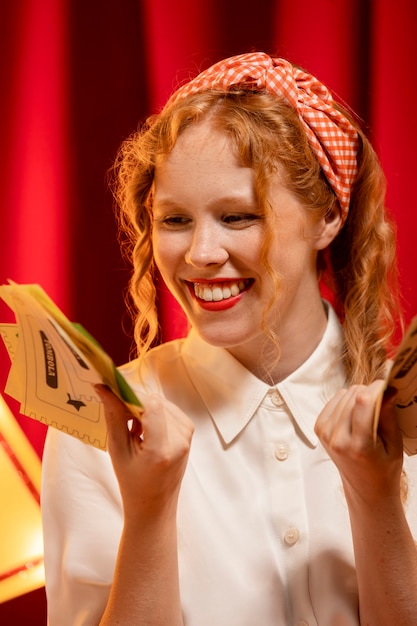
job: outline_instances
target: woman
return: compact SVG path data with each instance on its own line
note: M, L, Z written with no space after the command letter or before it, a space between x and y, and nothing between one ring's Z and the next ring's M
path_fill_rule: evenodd
M384 179L375 154L357 123L318 80L284 60L255 53L225 59L179 89L161 112L122 145L117 165L117 192L122 227L129 237L134 268L130 290L137 310L136 335L139 358L121 369L146 408L139 424L105 386L96 390L104 405L108 427L109 456L59 432L50 432L45 446L43 500L47 592L50 624L127 624L204 626L414 624L417 612L417 557L411 529L416 532L415 459L405 459L409 491L405 505L402 442L389 393L384 397L376 442L373 435L375 404L380 393L398 307L395 291L394 236L384 208ZM188 338L150 349L158 341L154 281L156 268L187 315L191 329ZM321 297L320 284L325 282L332 295L332 305Z

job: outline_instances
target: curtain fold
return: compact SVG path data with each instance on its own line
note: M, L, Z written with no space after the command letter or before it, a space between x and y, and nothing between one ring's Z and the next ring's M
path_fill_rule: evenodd
M374 0L372 15L372 47L370 51L370 87L369 91L371 132L373 141L388 179L387 196L387 204L397 223L398 229L398 255L404 308L408 319L417 313L417 285L415 275L417 252L415 243L417 236L417 205L414 187L416 179L417 157L417 118L416 113L417 91L417 72L415 62L417 50L417 6L413 0L402 0L395 2Z

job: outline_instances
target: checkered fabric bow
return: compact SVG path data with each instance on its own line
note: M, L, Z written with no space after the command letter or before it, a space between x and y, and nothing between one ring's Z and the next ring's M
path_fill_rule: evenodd
M313 76L295 67L284 59L271 57L264 53L259 52L240 55L218 62L178 89L169 100L174 102L187 96L208 89L228 90L233 87L263 90L282 97L296 110L304 126L310 144L329 183L335 192L340 204L343 219L346 218L349 208L351 188L357 173L357 154L359 143L357 132L348 119L333 106L333 98L328 89Z

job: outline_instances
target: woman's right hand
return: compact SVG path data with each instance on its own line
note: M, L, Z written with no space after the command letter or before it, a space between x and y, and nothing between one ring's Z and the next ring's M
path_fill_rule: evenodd
M95 385L96 390L103 402L108 432L108 449L119 484L124 508L125 520L149 520L167 512L175 510L179 491L187 460L194 428L192 421L176 406L159 395L140 395L144 408L140 421L132 415L127 407L105 385Z

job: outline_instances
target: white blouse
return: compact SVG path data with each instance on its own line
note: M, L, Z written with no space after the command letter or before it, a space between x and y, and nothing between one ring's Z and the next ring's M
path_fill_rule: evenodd
M178 515L178 537L181 596L185 626L351 626L359 624L357 589L349 517L338 471L315 436L314 423L323 406L345 382L343 367L338 362L342 341L342 330L333 310L329 307L329 322L321 342L306 362L286 379L272 388L254 376L225 350L208 345L193 330L185 340L178 340L153 349L146 357L140 384L135 360L121 369L140 398L141 389L157 391L182 408L195 422L195 430L189 460L181 488ZM45 542L46 585L50 626L96 626L104 610L110 588L123 521L119 489L108 454L91 447L66 434L50 429L44 451L42 501ZM405 458L409 482L407 513L412 530L417 538L417 457Z

